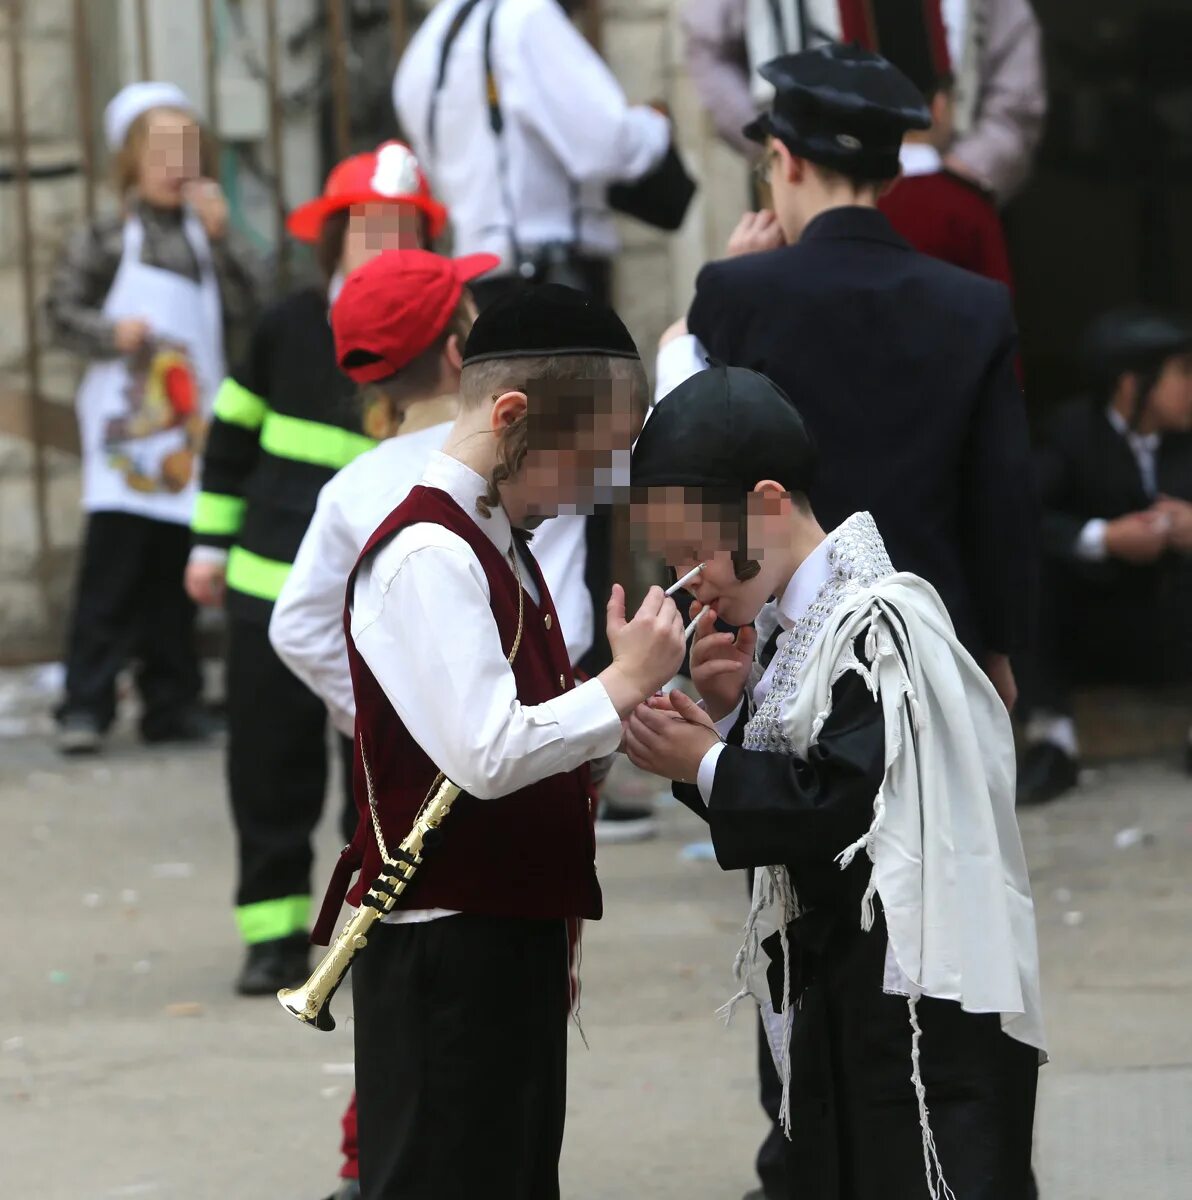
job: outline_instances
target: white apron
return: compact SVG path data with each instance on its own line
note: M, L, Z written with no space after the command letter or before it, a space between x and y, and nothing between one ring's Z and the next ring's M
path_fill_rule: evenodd
M149 323L153 346L148 354L93 363L87 370L75 399L81 434L83 477L82 501L85 511L119 511L177 524L189 524L197 488L198 461L214 395L225 373L221 303L209 243L199 220L189 212L184 215L183 230L199 264L200 282L140 262L144 238L143 224L135 214L124 223L122 258L102 310L109 319L140 318Z

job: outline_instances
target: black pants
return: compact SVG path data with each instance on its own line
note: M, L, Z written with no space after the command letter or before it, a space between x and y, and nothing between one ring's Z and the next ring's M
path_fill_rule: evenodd
M460 915L418 924L376 926L352 969L360 1175L365 1200L559 1200L558 1165L565 1117L568 980L567 940L564 922L490 918Z
M227 779L238 844L237 917L246 942L260 942L304 931L308 927L313 853L311 839L323 809L328 777L327 716L323 702L289 671L272 649L265 626L233 618L228 626L227 695L228 734ZM351 785L351 742L341 737L344 799L343 831L349 840L356 824Z
M96 512L88 517L67 652L66 696L57 715L89 714L106 730L115 716L117 675L130 662L136 662L136 684L143 703L142 732L148 736L167 735L183 711L197 703L201 684L194 635L195 609L184 590L183 577L190 546L188 527L120 512Z

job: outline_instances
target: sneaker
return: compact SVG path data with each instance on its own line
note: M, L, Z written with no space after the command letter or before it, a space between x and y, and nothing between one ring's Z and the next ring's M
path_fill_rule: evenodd
M243 967L236 983L236 993L245 996L275 995L279 989L299 987L309 976L310 941L307 934L301 933L287 937L248 945Z
M652 810L644 808L614 806L606 801L599 807L595 824L595 836L597 844L609 845L644 841L657 836L657 826Z
M99 721L88 713L77 712L65 715L59 720L56 738L57 748L62 754L76 756L97 754L102 748L103 732Z
M219 722L198 706L182 710L164 719L146 719L142 721L141 732L142 739L149 744L178 743L197 743L205 741L220 729Z
M1017 803L1023 806L1041 805L1049 802L1068 792L1077 785L1079 773L1079 762L1052 742L1037 742L1026 750L1018 776Z

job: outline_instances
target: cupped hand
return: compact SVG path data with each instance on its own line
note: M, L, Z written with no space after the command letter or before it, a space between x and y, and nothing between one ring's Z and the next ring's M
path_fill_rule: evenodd
M756 632L752 626L743 626L735 634L715 631L716 612L711 608L701 610L698 600L692 607L692 612L698 616L690 658L692 680L714 722L729 715L738 706L754 660L757 641Z

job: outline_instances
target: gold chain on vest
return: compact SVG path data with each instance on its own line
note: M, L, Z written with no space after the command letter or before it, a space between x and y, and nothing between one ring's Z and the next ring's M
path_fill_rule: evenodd
M370 814L378 847L385 865L396 866L396 862L390 857L380 824L373 781L361 733L358 738L365 777ZM519 649L524 629L524 593L515 539L510 548L508 556L517 584L518 607L517 628L511 649L507 657L507 662L511 667ZM440 771L430 786L417 815L421 814L430 798L434 795L445 777Z

